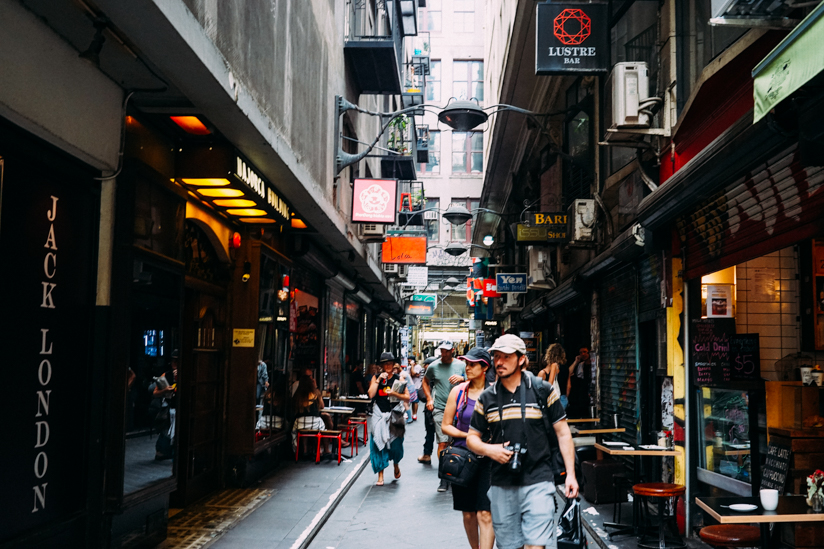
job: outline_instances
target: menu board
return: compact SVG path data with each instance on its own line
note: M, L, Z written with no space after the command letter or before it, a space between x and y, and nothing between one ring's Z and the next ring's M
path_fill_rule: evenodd
M760 379L760 361L759 334L738 334L730 338L730 366L731 376L733 381L756 381Z
M725 387L732 383L748 382L760 380L759 334L735 334L735 319L694 319L691 328L691 366L695 385L710 387Z
M775 489L779 491L779 495L783 495L790 463L791 449L787 447L770 443L768 449L762 472L760 489Z

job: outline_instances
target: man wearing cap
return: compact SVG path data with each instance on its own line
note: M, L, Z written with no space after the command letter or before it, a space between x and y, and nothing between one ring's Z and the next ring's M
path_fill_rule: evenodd
M465 372L465 364L461 361L453 358L453 345L451 341L443 340L438 347L441 355L440 359L436 360L427 368L422 385L426 398L426 409L432 412L439 456L446 449L449 437L442 432L441 426L443 418L443 414L449 394L453 387L464 380ZM431 448L425 447L423 455L417 459L422 463L431 463ZM442 492L447 491L448 485L446 481L441 480L437 491Z
M551 385L534 376L525 368L528 364L525 342L512 333L498 338L490 349L499 380L483 392L476 403L467 437L467 446L470 450L493 459L489 496L495 535L499 549L542 549L547 546L555 547L554 492L554 478L560 472L553 469L553 456L560 451L565 469L565 494L568 499L578 497L578 487L574 464L574 446L558 394ZM513 450L519 444L522 451L515 456Z

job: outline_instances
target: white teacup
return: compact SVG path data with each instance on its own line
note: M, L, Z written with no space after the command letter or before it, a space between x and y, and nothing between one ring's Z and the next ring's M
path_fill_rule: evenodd
M778 504L779 496L778 490L774 489L760 489L760 499L762 507L766 511L772 511L776 510Z

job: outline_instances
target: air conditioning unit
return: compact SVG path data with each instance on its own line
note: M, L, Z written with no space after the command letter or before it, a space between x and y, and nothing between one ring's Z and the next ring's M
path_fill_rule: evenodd
M570 238L569 245L578 246L586 246L596 243L596 205L594 199L577 199L570 205L568 218L570 225L569 230Z
M398 274L399 278L404 279L408 278L409 266L410 265L404 264L400 265L399 264Z
M527 285L528 289L554 289L556 285L552 270L552 266L550 253L550 249L546 247L529 246L527 250L528 260L528 270Z
M626 135L621 135L621 130L633 129L634 130L650 128L652 116L650 110L654 104L660 102L659 98L649 98L649 78L647 65L643 62L622 62L616 64L606 81L607 99L605 103L605 118L607 130L604 140L627 140Z
M359 224L359 235L362 241L383 241L384 237L386 234L386 225L382 224Z
M387 275L397 276L399 273L399 269L400 265L392 263L383 264L383 272Z

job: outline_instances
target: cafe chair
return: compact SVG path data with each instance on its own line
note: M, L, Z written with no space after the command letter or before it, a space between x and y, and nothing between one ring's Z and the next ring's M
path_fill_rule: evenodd
M728 525L714 525L705 527L700 530L699 535L702 541L713 547L733 548L750 547L759 547L761 538L759 527L746 525L730 524Z
M653 529L650 523L650 513L646 513L648 518L644 521L643 534L637 546L646 549L686 549L685 544L679 533L675 515L667 515L667 503L671 500L685 494L685 487L682 485L666 483L639 483L632 487L634 496L657 501L658 511L658 540L651 543L646 541L648 529ZM668 527L671 535L668 539L667 532Z
M348 419L348 425L362 426L363 430L363 445L366 445L368 441L368 427L367 423L368 419L366 416L353 416Z

